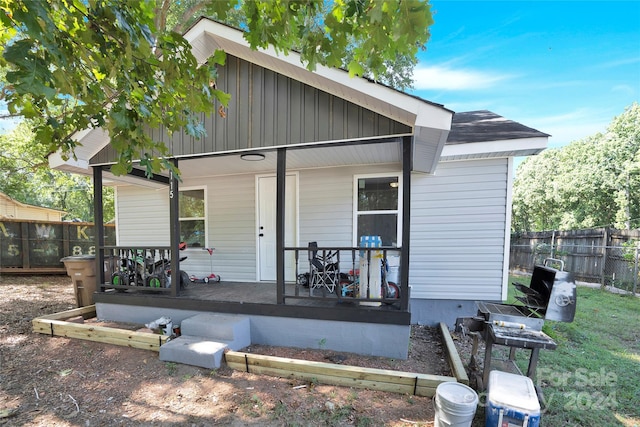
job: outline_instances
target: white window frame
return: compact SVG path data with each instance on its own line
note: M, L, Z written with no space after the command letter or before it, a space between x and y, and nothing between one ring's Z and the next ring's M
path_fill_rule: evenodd
M356 247L359 245L358 236L358 219L360 215L387 214L397 214L397 226L396 245L398 248L402 246L402 222L403 192L402 172L390 172L388 173L382 173L362 174L354 175L353 186L353 222L352 226L353 232L353 246ZM360 212L358 209L358 179L377 178L389 178L394 177L398 179L398 185L397 189L398 193L398 205L396 210L382 210L364 211Z
M180 224L182 221L199 220L204 220L204 228L205 232L204 247L192 248L189 246L187 246L186 250L194 249L201 250L205 248L209 247L208 242L209 229L208 225L208 221L207 186L192 186L190 187L179 187L179 193L184 191L203 190L204 204L204 217L179 217L178 219Z

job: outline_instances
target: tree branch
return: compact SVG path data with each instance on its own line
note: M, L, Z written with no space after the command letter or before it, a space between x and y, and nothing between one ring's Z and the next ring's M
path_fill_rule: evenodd
M206 2L201 2L195 4L190 8L185 11L182 16L178 23L173 29L173 31L181 34L183 31L184 24L187 20L195 15L199 11L206 7Z
M167 18L169 9L171 5L172 0L158 0L158 2L162 2L162 6L160 7L160 11L157 11L155 24L156 26L156 31L161 32L165 31L166 23Z

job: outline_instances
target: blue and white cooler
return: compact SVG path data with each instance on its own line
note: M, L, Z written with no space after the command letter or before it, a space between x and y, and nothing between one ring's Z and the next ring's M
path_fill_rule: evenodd
M486 427L540 427L540 406L535 388L532 380L525 376L495 370L490 372L485 413Z

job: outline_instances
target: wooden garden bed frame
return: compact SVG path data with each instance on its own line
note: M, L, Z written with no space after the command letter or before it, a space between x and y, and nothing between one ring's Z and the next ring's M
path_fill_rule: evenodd
M367 368L269 356L233 351L227 351L224 356L228 367L241 371L285 378L294 378L311 382L431 397L435 395L438 384L451 381L469 384L469 380L446 325L441 323L439 327L442 335L443 344L449 365L454 376L445 376ZM155 351L159 351L160 347L169 340L169 336L80 323L68 319L90 319L96 317L95 305L92 305L44 316L33 319L33 331L42 334L93 341Z
M43 316L33 319L32 323L34 332L53 336L57 336L80 339L154 351L159 351L161 345L168 341L169 337L162 335L94 325L72 322L67 320L81 316L84 320L96 317L96 312L95 305L91 305L58 313Z

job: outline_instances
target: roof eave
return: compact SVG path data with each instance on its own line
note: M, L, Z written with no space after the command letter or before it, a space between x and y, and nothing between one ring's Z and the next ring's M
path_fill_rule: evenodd
M482 142L464 143L445 145L442 151L441 161L475 158L510 157L518 157L538 154L548 147L548 136L540 136L536 137Z

